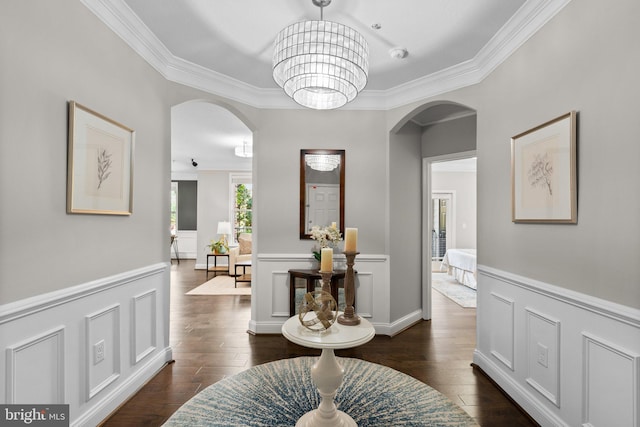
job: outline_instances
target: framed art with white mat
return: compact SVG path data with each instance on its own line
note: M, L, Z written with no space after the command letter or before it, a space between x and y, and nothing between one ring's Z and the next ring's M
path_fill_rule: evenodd
M69 124L67 194L67 213L115 215L132 215L133 177L134 130L73 101L69 101Z
M577 206L576 121L577 113L572 111L515 136L511 140L512 221L524 223L564 223L575 224L577 220Z

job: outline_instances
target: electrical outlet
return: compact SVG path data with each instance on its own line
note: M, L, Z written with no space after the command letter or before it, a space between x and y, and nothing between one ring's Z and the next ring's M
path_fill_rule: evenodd
M105 357L105 344L104 340L102 340L93 345L94 359L94 365L99 363L103 361Z
M537 362L541 365L545 367L545 368L548 367L548 348L539 342L537 345Z

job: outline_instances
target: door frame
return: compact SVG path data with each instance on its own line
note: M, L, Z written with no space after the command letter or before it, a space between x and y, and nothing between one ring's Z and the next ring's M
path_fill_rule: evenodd
M431 198L432 196L432 209L436 209L433 205L433 200L435 195L446 196L438 198L441 199L446 198L449 202L447 208L446 225L445 223L446 235L446 248L453 248L454 246L456 232L455 227L455 212L456 194L455 190L443 190L439 189L433 190L432 188ZM433 213L430 218L434 221ZM429 227L431 228L432 223L429 223Z
M432 181L431 176L433 163L477 157L476 150L467 151L437 156L423 158L422 177L422 213L422 252L423 256L421 270L422 268L422 316L424 320L430 320L432 317L432 299L431 295L432 289L431 262L432 255L431 244L431 228L433 207L432 200Z

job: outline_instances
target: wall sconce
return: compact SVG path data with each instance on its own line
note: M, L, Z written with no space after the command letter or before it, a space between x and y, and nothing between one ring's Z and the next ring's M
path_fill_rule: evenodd
M191 163L193 167L197 167L198 165L198 164L192 157L191 162Z

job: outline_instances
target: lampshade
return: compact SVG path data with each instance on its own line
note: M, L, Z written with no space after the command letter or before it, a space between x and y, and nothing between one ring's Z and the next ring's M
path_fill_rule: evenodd
M275 39L273 59L273 77L277 84L284 89L285 93L300 105L315 109L333 109L338 108L353 100L366 85L368 76L368 45L364 37L352 28L335 22L311 20L292 24L280 31ZM312 0L315 5L322 7L328 5L331 0Z
M220 221L222 222L218 222L217 233L218 234L226 235L230 235L231 233L231 227L230 222L224 221Z
M326 154L305 154L305 162L311 169L319 171L331 171L335 169L340 163L340 155Z

